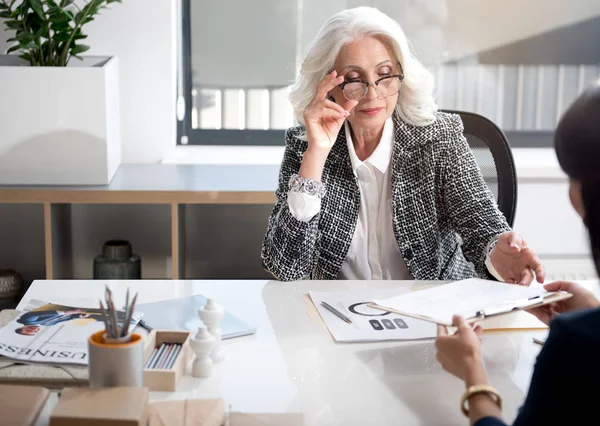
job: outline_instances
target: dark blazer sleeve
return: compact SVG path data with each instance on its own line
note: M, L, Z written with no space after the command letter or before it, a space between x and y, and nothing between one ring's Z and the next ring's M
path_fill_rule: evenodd
M297 139L297 135L303 130L299 127L290 129L286 133L286 146L280 170L278 187L276 191L276 203L268 220L268 226L263 242L261 253L263 267L277 279L283 281L288 281L309 278L316 260L319 213L308 222L299 221L291 213L288 206L288 187L291 176L299 171L303 154L307 146L307 142Z
M454 113L445 117L448 122L444 127L444 133L442 137L444 139L446 151L443 158L443 185L445 210L455 228L463 240L463 245L462 249L466 259L472 262L478 275L482 277L493 278L485 265L487 245L500 234L511 230L503 215L498 208L494 197L484 180L479 167L463 133L464 128L460 117Z
M473 426L507 426L506 423L496 417L490 416L479 419L477 422L475 422Z
M56 310L46 311L40 312L32 311L25 313L18 318L17 322L24 325L38 325L42 322L48 320L54 319L59 316Z
M597 327L600 322L600 308L561 315L552 321L548 338L538 356L526 398L512 426L553 425L575 425L592 424L588 421L597 415L597 393L594 388L600 379L600 367L598 367L598 353L600 353L600 332ZM475 426L494 426L505 424L496 419L489 417L476 422Z
M513 426L552 424L592 424L584 421L597 415L597 392L593 390L600 379L600 369L598 365L598 353L600 353L600 333L597 328L600 321L600 310L596 309L560 315L551 323L549 335L537 359L526 399ZM586 389L591 383L592 389Z

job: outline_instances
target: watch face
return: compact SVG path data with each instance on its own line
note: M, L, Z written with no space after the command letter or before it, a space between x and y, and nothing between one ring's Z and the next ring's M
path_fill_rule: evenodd
M315 182L311 181L306 181L304 186L308 194L315 195L316 193L317 186L316 186Z
M301 187L301 178L298 176L293 176L290 182L290 187L295 191L300 191Z

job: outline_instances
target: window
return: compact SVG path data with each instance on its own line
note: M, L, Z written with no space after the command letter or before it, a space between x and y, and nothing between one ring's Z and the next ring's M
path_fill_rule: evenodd
M179 143L206 145L282 145L284 130L295 124L292 108L287 99L287 92L310 42L320 27L331 14L346 8L367 5L378 7L401 24L418 57L434 74L436 81L436 97L440 108L472 111L488 117L501 127L514 147L551 147L553 128L564 109L586 85L599 77L600 50L595 47L600 35L600 2L593 0L573 0L566 2L555 0L507 0L493 4L476 0L263 0L246 1L230 0L182 0L182 48L180 66Z

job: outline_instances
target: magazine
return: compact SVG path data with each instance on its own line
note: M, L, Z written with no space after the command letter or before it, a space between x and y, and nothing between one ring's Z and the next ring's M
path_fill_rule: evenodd
M88 365L88 338L94 333L105 328L102 312L99 308L82 308L49 303L38 300L31 300L19 316L0 329L0 355L9 358L29 363ZM136 312L132 317L130 328L131 330L136 326L143 314ZM117 320L121 326L125 318L125 311L118 311Z

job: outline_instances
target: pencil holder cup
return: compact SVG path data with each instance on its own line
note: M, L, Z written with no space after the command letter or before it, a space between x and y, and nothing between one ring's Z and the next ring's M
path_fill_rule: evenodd
M89 374L89 384L91 388L124 386L143 387L143 369L144 347L142 336L136 333L117 339L109 339L105 337L105 331L101 330L91 335L88 341L89 362L88 366Z

